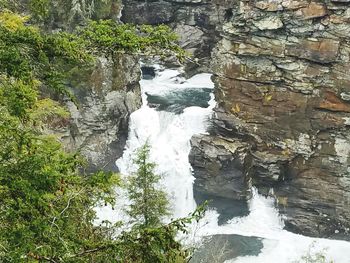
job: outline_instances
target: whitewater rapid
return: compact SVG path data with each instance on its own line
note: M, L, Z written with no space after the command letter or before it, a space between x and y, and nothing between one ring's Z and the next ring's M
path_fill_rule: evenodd
M193 195L193 187L194 179L188 157L190 150L190 139L195 134L205 133L215 105L213 93L209 102L209 107L205 108L194 106L185 108L179 115L169 111L158 111L154 108L149 107L147 101L147 94L165 95L170 92L191 88L214 88L210 74L199 74L187 80L179 76L179 70L164 69L156 65L156 78L149 80L144 79L140 81L142 92L142 108L131 114L129 128L129 135L124 154L116 163L122 175L127 176L136 170L132 162L136 150L146 142L151 145L150 159L157 164L156 172L162 175L161 186L168 194L174 219L175 218L186 216L197 207ZM246 256L233 259L226 262L245 263L288 263L303 262L299 259L311 249L311 253L322 252L329 261L333 259L333 263L350 263L350 243L344 241L310 238L285 231L283 221L274 206L274 199L266 198L258 194L256 190L252 188L253 196L249 203L249 215L232 219L223 225L218 225L218 213L214 210L209 210L201 221L193 227L192 235L188 238L195 243L203 237L219 234L236 234L236 235L257 237L261 239L263 247L258 256ZM118 189L118 205L113 210L108 207L99 208L97 212L100 219L108 220L114 222L128 220L122 208L128 204L124 190Z

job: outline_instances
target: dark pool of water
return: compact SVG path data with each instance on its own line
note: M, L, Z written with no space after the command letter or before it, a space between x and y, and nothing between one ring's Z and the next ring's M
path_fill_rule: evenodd
M146 92L147 97L148 105L157 109L157 110L164 111L174 112L174 113L178 114L182 113L184 109L188 107L195 106L206 108L209 106L210 96L212 89L204 88L188 88L182 89L173 90L161 95L155 94L147 94Z

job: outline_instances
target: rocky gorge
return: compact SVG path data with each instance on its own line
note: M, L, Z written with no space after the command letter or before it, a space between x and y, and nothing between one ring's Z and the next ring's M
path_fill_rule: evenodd
M280 0L255 1L217 0L124 0L121 21L142 24L169 24L179 35L182 46L195 56L194 63L186 64L189 76L198 71L212 72L215 85L215 97L217 102L209 135L196 135L191 139L192 149L189 156L196 179L194 188L197 201L214 198L214 206L223 213L229 214L237 202L243 206L250 197L252 185L258 189L260 193L273 196L289 230L311 236L349 239L350 217L350 158L349 128L350 124L350 1L302 1ZM138 57L126 56L110 60L102 57L91 67L73 72L69 84L78 101L77 105L67 101L71 117L67 120L55 123L51 132L59 136L68 150L78 150L88 159L90 172L99 169L116 170L115 160L121 156L127 138L129 115L141 106L139 81L140 73ZM117 18L119 11L114 1L109 1L110 7L99 12L99 16ZM247 212L245 208L233 213L242 214Z
M190 0L171 0L149 1L124 0L123 20L127 22L156 24L161 23L168 24L181 34L181 44L199 58L200 70L209 70L214 74L216 107L209 135L200 135L192 138L192 149L189 157L196 179L195 188L197 192L233 201L249 199L251 186L255 186L262 194L274 196L280 212L284 217L286 228L294 232L312 236L345 239L349 240L350 216L350 157L349 131L350 119L350 2L346 0L303 1L281 0L255 1L216 0L212 1Z

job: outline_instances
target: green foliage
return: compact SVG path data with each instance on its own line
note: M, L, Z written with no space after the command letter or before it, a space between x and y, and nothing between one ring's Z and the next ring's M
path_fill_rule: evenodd
M154 26L145 25L139 26L128 24L117 24L116 22L109 20L105 20L103 21L92 21L79 33L83 38L87 40L89 49L90 48L98 53L104 52L103 53L108 56L112 56L117 53L140 54L147 55L171 56L172 55L181 60L185 58L186 54L183 49L181 49L177 43L177 36L169 27L164 25Z
M19 10L21 9L21 5L18 0L0 0L0 10L6 9L9 10Z
M66 123L70 116L70 113L63 107L57 102L47 98L38 100L37 101L35 105L29 112L29 118L32 122L34 126L39 127L40 125L43 126L47 125L50 127L55 127L55 123L56 124L60 122Z
M4 75L8 78L12 77L20 80L29 85L34 80L40 81L41 85L47 86L59 94L63 94L74 100L73 96L66 87L65 80L69 75L69 70L75 67L84 65L92 61L92 55L104 55L110 58L119 53L137 54L166 56L174 55L181 59L185 57L184 51L176 44L177 36L171 31L169 27L162 25L156 27L148 26L138 26L121 24L108 20L109 21L90 22L88 26L79 30L76 34L61 32L50 34L45 34L38 27L24 25L26 20L29 19L7 11L0 13L0 75Z
M60 144L53 138L36 134L29 129L24 127L18 119L8 114L3 107L1 111L0 130L0 206L1 210L0 239L1 247L0 262L21 262L22 258L35 257L45 257L60 260L75 254L79 251L93 247L105 241L105 236L92 224L95 217L94 207L101 201L108 202L113 202L113 194L112 187L118 182L113 174L100 174L90 177L79 176L78 169L83 163L81 158L75 154L68 154L61 150Z
M35 90L39 84L47 86L59 94L63 94L73 98L64 83L69 68L89 62L93 59L86 50L85 43L83 40L75 35L66 33L45 34L37 28L33 26L28 26L24 25L25 19L20 16L7 11L0 13L0 79L15 79L20 80L23 85L32 86Z
M131 202L130 206L127 212L138 224L138 227L155 227L160 225L162 217L169 214L168 209L168 202L166 193L156 187L158 182L159 184L160 176L154 173L155 163L149 162L149 156L150 148L148 144L146 144L138 150L136 159L134 161L138 168L136 174L130 178L130 181L127 187L129 198Z
M13 115L17 116L23 119L27 117L28 113L28 110L30 110L36 102L38 94L37 90L34 84L30 85L23 83L23 81L8 81L0 79L0 105L6 107L9 113Z
M48 17L50 9L50 0L30 0L29 3L29 9L34 19L40 21L44 20Z
M181 243L175 239L178 232L178 229L172 225L165 225L157 228L134 228L131 232L125 233L121 236L121 240L119 257L124 259L125 262L146 263L161 263L165 262L172 263L183 263L188 261L191 251L184 249Z

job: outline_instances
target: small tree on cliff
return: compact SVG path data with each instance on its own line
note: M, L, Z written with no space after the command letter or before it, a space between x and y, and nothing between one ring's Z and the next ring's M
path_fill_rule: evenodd
M137 165L137 172L131 177L127 187L129 200L131 200L131 206L126 210L132 219L132 223L135 223L130 231L126 232L121 235L121 247L119 255L125 262L144 263L161 263L165 262L172 263L187 263L191 254L191 249L185 249L182 245L176 238L178 232L187 233L187 227L192 221L200 219L204 211L204 207L199 208L187 217L174 220L167 224L162 223L162 218L169 214L167 197L165 192L156 187L160 180L160 176L155 173L155 163L149 162L150 146L147 143L138 150L134 163Z
M133 220L137 222L139 226L146 228L149 227L156 227L160 225L162 217L169 214L168 207L168 201L166 195L166 193L156 188L160 180L160 176L155 173L155 163L149 161L150 147L147 143L139 149L135 160L134 161L138 168L136 174L130 178L129 184L127 188L130 200L132 202L127 212Z

